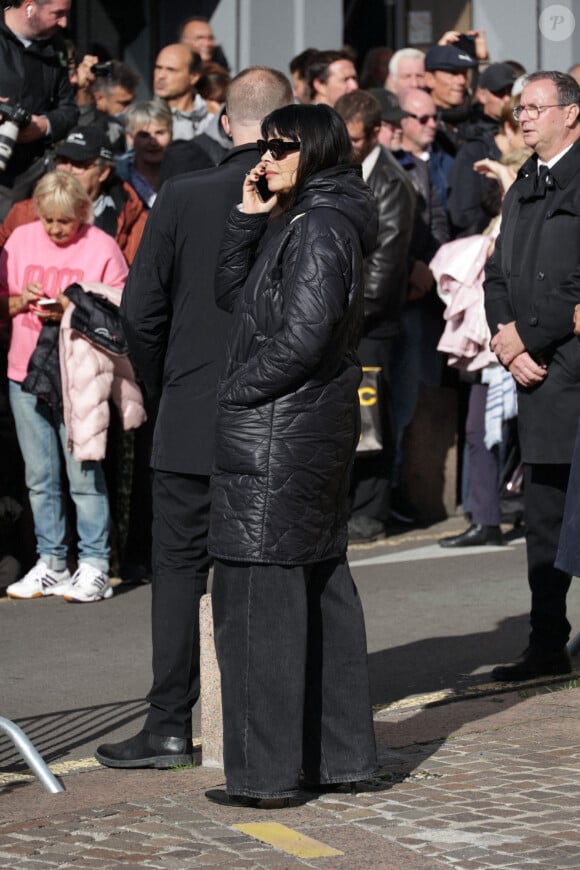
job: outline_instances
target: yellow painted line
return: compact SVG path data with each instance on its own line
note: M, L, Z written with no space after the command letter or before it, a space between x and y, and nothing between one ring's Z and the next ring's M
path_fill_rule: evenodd
M56 776L62 776L73 773L92 770L100 768L102 766L93 758L82 759L50 764L48 769ZM5 773L0 775L0 786L11 783L32 781L37 778L31 773Z
M332 847L299 833L276 822L261 822L254 825L232 825L235 829L252 838L270 846L274 846L284 852L297 858L332 858L338 855L344 855L344 852L340 852Z
M450 529L441 530L431 533L408 533L396 536L383 537L371 542L349 543L349 551L352 549L375 549L379 547L394 547L402 545L406 543L413 543L439 540L443 535L450 534L456 534L465 529L464 525L462 528L456 530Z
M101 770L105 768L92 756L86 758L52 763L48 766L51 772L56 776L65 776L72 773L87 772L94 770ZM16 773L0 773L0 786L13 783L34 781L36 778L34 774L27 772L20 772ZM194 748L201 748L201 740L197 738L192 740Z
M529 688L541 687L545 684L562 683L580 678L580 668L575 668L570 674L539 677L532 680L513 682L499 682L477 684L458 691L451 689L444 689L436 692L414 695L383 705L377 705L373 707L373 714L378 717L383 713L395 712L424 707L434 704L472 699L492 695L504 694L509 691L522 690Z
M308 859L308 858L331 857L345 854L314 839L299 833L281 824L274 822L262 822L264 823L232 825L234 828L259 841L275 847L298 858Z

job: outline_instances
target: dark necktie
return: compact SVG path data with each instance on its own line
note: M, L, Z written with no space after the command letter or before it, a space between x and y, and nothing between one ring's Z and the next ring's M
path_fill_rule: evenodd
M539 170L536 176L534 186L534 194L537 196L544 196L546 189L546 181L549 174L549 169L547 165L542 165Z

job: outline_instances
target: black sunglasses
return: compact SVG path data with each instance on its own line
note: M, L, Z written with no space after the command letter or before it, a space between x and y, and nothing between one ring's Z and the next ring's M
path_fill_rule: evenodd
M407 115L417 120L421 125L425 125L430 120L437 120L437 115L433 114L418 115L407 111Z
M274 160L279 161L288 153L299 150L301 146L300 142L294 141L285 141L278 138L274 138L269 140L258 139L256 144L261 158L269 151Z

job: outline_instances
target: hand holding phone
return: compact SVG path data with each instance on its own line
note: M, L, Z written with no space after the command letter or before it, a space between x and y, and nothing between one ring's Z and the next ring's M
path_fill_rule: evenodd
M58 299L46 298L42 298L37 300L35 304L40 307L46 310L50 310L61 309L62 307Z
M242 209L247 214L257 214L270 212L276 204L277 200L276 195L269 190L266 181L263 164L260 162L246 174L244 181L242 193Z
M31 303L30 308L33 312L40 316L46 315L63 314L63 307L58 299L50 298L40 298Z
M274 195L269 191L267 180L265 176L261 174L255 183L256 190L262 202L267 202Z
M475 39L473 35L464 33L461 33L455 44L456 47L470 55L470 57L474 58L476 57L475 44Z

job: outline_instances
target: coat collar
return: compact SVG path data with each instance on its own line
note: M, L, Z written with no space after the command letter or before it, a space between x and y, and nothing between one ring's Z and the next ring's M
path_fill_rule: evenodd
M240 155L244 154L255 154L256 162L257 163L259 159L259 154L256 143L249 143L244 145L233 147L223 158L218 165L222 166L235 159Z
M580 170L580 139L578 139L571 148L555 165L550 171L550 175L556 188L563 189L567 187ZM521 196L525 199L532 196L537 172L538 157L535 153L523 164L518 173L518 186Z

